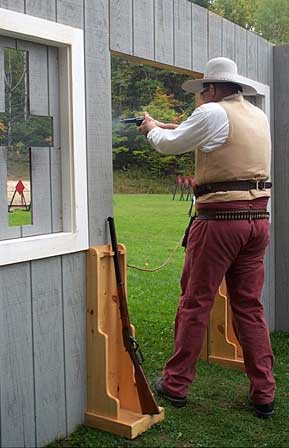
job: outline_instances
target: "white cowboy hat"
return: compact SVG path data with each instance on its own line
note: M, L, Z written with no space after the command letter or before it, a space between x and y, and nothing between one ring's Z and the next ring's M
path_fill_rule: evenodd
M222 57L218 57L208 61L205 67L204 76L202 79L188 80L183 83L182 87L185 91L193 93L199 93L203 88L203 83L213 83L228 82L237 84L241 86L243 91L243 95L249 96L256 95L257 91L252 81L245 77L238 75L238 71L236 63L232 60L228 58Z

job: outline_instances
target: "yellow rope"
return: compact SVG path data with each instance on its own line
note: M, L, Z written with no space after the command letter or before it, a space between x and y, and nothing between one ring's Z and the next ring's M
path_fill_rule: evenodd
M183 240L183 235L182 237L167 259L163 264L156 268L151 269L147 269L139 267L134 265L128 264L127 265L129 268L146 272L154 272L158 271L162 269L166 266L168 265L172 258L175 253L181 245Z

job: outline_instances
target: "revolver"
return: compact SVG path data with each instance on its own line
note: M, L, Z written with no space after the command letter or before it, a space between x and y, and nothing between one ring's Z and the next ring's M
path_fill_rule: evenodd
M125 124L137 124L135 125L140 126L142 123L144 119L144 116L140 117L134 117L122 119L120 119L120 123Z

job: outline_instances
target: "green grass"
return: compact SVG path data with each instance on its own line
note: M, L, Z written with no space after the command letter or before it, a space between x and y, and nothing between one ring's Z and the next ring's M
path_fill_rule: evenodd
M82 426L65 441L55 442L51 447L166 447L288 447L289 433L289 335L285 333L276 333L271 336L276 359L275 372L277 384L277 406L275 418L267 422L254 417L246 401L248 382L244 373L208 364L204 361L199 361L197 377L191 388L188 407L181 409L174 408L158 397L158 403L165 407L165 420L162 424L156 425L133 441ZM184 253L180 247L172 263L162 271L155 273L146 273L132 270L128 270L128 292L131 320L136 327L136 334L145 358L144 369L150 382L161 373L163 365L172 352L174 318L178 300L179 288L179 279L182 267ZM172 201L170 195L116 195L114 200L116 224L118 240L126 245L128 262L143 267L152 268L161 264L174 248L179 240L188 220L187 214L189 202Z
M29 211L18 209L16 209L8 213L8 217L9 227L17 226L21 226L28 225L32 224L32 218L31 211Z

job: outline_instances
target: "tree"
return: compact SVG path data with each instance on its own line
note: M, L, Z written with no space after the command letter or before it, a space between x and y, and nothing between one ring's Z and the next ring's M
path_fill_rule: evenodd
M255 15L260 3L263 3L263 0L214 0L212 7L213 11L217 14L222 16L231 21L245 28L250 30L254 30L256 25L256 20Z
M266 39L274 43L282 44L289 43L289 0L263 0L259 2L258 7L255 14L256 22L256 30Z

